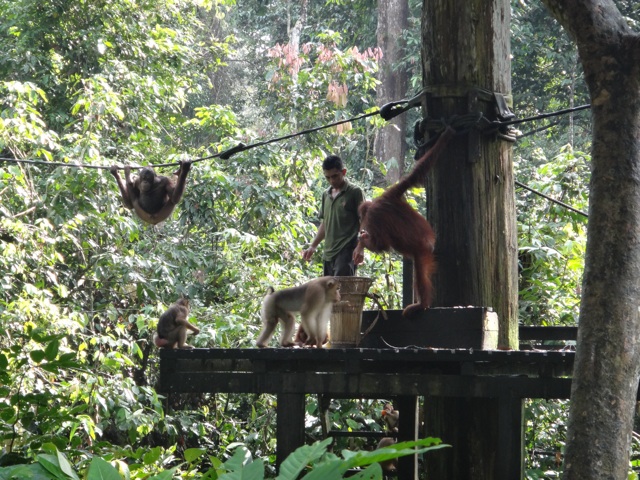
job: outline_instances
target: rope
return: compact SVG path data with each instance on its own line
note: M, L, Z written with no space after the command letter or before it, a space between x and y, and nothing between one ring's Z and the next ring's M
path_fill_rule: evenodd
M535 116L512 120L494 122L502 125L512 125L551 117L573 112L587 109L591 108L591 104L586 104L581 106L569 108Z
M380 114L381 110L377 109L374 111L356 116L348 119L336 121L328 124L300 131L290 134L246 145L241 143L224 151L212 155L191 160L191 164L218 157L225 160L229 159L234 154L262 146L315 132L342 124ZM79 168L102 169L108 170L112 166L107 166L73 163L51 162L39 160L19 159L0 157L0 161L8 162L21 163L36 164L52 166L61 166ZM179 161L174 163L155 164L150 166L154 168L176 166L180 165ZM140 169L145 167L137 166L131 166L132 169ZM399 104L403 102L393 102Z
M521 119L489 120L480 112L452 116L449 121L427 117L416 123L414 135L418 149L426 147L417 140L428 130L437 131L444 129L447 125L451 126L459 133L474 127L483 132L495 132L498 128L548 118L591 108L590 104L564 109ZM290 134L246 145L241 143L224 151L204 157L193 159L190 163L195 163L218 157L224 160L229 159L234 154L300 136L305 135L346 123L362 119L379 114L384 120L388 121L404 112L421 104L421 98L428 93L430 89L426 88L410 99L387 103L380 108L348 119L336 121L328 124L303 130ZM111 166L94 165L77 163L51 162L39 160L0 157L0 162L8 162L79 168L98 169L110 169ZM516 180L516 185L587 218L588 214L542 193ZM512 137L502 133L500 137L510 141L527 136L554 126L559 122L555 122L547 126L539 128L516 137ZM153 167L167 167L180 165L180 162L149 165ZM131 165L131 169L140 169L145 167Z
M410 99L393 102L384 105L379 109L347 119L338 121L286 135L246 145L241 143L224 151L204 157L193 159L190 163L195 163L219 157L224 160L229 159L234 154L300 136L305 135L342 124L362 119L379 114L384 119L388 121L398 115L410 109L420 105L421 98L429 91L425 88L418 94ZM486 118L482 113L478 112L452 116L448 121L426 117L421 121L420 130L441 130L448 124L460 132L460 129L464 130L475 126L481 131L495 131L496 128L538 120L590 108L590 104L575 107L521 119L492 121ZM7 162L94 169L110 169L111 166L96 165L77 163L53 162L29 159L19 159L4 157L0 157L0 161ZM180 162L148 165L155 168L162 167L179 166ZM145 167L139 166L131 166L132 169L140 169ZM508 140L515 140L515 137L509 137ZM527 135L521 135L519 138Z
M23 159L8 158L4 157L0 157L0 161L17 163L34 164L46 165L53 166L62 166L78 168L101 169L109 169L109 166L102 166L86 164L71 163L57 162L51 162L39 160ZM131 167L134 168L142 168L140 167Z
M223 159L227 159L231 157L231 155L254 148L285 140L299 136L308 134L342 124L380 114L380 110L374 110L374 111L367 113L348 119L342 120L300 131L290 134L262 141L247 145L241 143L234 147L218 155ZM204 158L195 160L191 163L204 160L211 157Z
M516 138L519 139L527 137L546 130L553 127L558 125L562 122L559 120L546 125L526 132L517 136Z
M546 199L576 213L588 218L588 214L569 205L553 198L524 184L516 180L513 182L518 186Z

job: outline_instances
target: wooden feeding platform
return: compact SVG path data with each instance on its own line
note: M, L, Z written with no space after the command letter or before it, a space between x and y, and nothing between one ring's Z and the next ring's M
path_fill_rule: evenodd
M493 427L488 429L485 439L495 460L487 463L487 478L510 480L523 477L523 398L569 398L574 355L573 351L497 350L497 319L491 309L480 307L464 308L433 308L424 313L424 317L410 321L403 319L400 311L387 311L388 319L378 319L357 348L294 349L289 348L160 350L160 393L268 393L277 395L277 461L278 465L295 449L304 444L305 394L316 394L334 398L391 398L402 415L399 424L398 441L418 439L418 395L436 408L439 401L454 409L455 432L448 436L450 424L433 425L433 434L427 424L428 433L454 446L435 455L451 455L450 461L460 463L460 450L465 428L456 418L468 420L470 414L484 415ZM400 458L397 478L417 479L417 456ZM362 331L370 327L379 314L375 311L364 311ZM436 474L433 478L463 478L448 471L445 476ZM484 413L474 410L479 399ZM575 329L562 334L575 338ZM530 330L527 340L535 340ZM436 466L428 473L441 471ZM463 409L457 417L455 408Z

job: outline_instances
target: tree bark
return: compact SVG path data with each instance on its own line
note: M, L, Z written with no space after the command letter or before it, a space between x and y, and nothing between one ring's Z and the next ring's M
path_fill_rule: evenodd
M495 137L476 135L473 127L469 134L459 136L436 164L427 182L427 217L436 230L436 255L439 265L434 279L435 291L434 306L453 306L468 305L493 307L499 318L499 346L517 348L517 234L511 145ZM511 95L510 58L510 5L508 0L425 0L423 4L422 32L424 83L430 92L426 104L426 115L433 119L447 119L472 112L481 112L492 121L497 117L491 91Z
M510 144L494 136L481 136L471 127L469 133L460 134L436 163L427 181L427 217L437 231L436 252L438 270L434 278L435 294L434 306L455 306L468 305L493 307L499 318L499 345L517 349L517 237L512 157ZM508 0L423 0L422 32L424 83L428 93L424 106L425 117L450 120L454 117L480 112L490 120L496 119L496 107L492 92L511 95L510 58L510 4ZM428 478L490 480L522 477L521 463L496 456L508 442L497 433L503 406L498 399L429 397L425 410L425 429L454 447L441 454L424 457ZM522 441L515 440L512 449L520 451ZM512 409L519 408L514 402L505 416L511 418Z
M378 0L378 7L377 45L381 50L383 55L379 63L379 76L380 84L377 89L377 101L380 106L390 102L399 100L406 97L407 91L407 71L398 68L404 52L400 36L401 32L407 28L408 20L408 0ZM404 165L406 150L405 136L406 132L406 115L399 115L391 120L377 135L374 146L376 158L384 162L395 159L398 166L389 168L386 175L387 184L391 185L396 182L404 172Z
M564 466L564 480L627 479L634 409L638 387L640 363L640 103L640 36L632 31L612 0L542 0L576 42L591 97L593 133L589 215L585 267Z

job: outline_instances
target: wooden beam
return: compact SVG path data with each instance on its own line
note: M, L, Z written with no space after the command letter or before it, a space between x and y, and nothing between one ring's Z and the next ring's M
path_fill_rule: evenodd
M420 313L409 320L402 315L402 310L385 310L386 318L377 311L364 311L362 318L362 331L367 333L361 340L359 346L363 348L415 347L434 348L471 348L483 350L495 350L498 345L498 319L496 313L489 307L461 307L459 308L432 308Z

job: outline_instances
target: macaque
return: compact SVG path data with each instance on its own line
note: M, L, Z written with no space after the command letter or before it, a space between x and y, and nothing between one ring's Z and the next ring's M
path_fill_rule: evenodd
M398 462L397 458L392 459L380 462L380 465L383 471L388 473L396 471ZM391 437L383 437L379 442L376 449L379 449L390 446L395 444L396 442L395 438Z
M288 347L293 346L292 337L295 327L295 319L293 313L300 312L302 328L308 339L303 343L321 348L323 342L327 336L328 324L334 303L340 301L339 282L335 277L327 276L311 280L301 285L276 291L270 286L263 300L261 314L263 329L257 341L257 346L261 348L266 347L280 319L283 329L280 341L281 347Z
M133 209L144 222L155 225L169 217L180 200L184 192L187 175L191 167L191 162L180 162L180 169L170 178L165 176L157 175L153 169L148 167L142 168L138 176L131 178L131 166L124 166L126 183L123 184L122 180L118 173L118 166L111 166L110 171L115 178L124 204L126 208Z
M157 327L157 332L154 336L154 342L157 347L173 349L173 348L186 349L192 349L193 347L186 344L187 335L189 330L196 334L201 331L188 321L189 309L189 301L185 298L180 298L173 304L160 316Z
M387 430L391 432L398 432L399 411L394 409L393 404L388 403L383 407L385 408L381 411L381 415L387 427Z
M378 253L394 250L404 256L413 260L416 290L420 301L407 306L402 313L406 318L428 308L431 304L433 287L431 277L436 267L434 254L435 234L429 222L409 205L404 196L407 190L422 183L426 174L435 162L438 156L456 132L448 127L440 136L436 144L425 153L416 163L411 173L389 188L379 197L372 201L365 201L360 205L358 210L361 221L359 239L359 243L371 251Z
M295 336L294 344L301 347L308 346L310 345L310 338L305 331L302 325L299 325L298 329ZM328 333L322 343L325 344L329 341L329 336Z
M399 411L394 409L393 405L390 403L386 403L381 413L381 415L386 426L387 431L394 433L398 433ZM392 472L396 470L397 466L397 459L391 459L390 461L379 462L384 472ZM396 443L395 437L383 437L377 445L377 449L392 445Z

